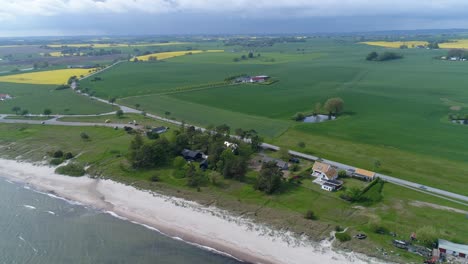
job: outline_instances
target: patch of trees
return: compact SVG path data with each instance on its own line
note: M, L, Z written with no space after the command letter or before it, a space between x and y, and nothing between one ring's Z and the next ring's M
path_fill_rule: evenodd
M49 67L49 63L46 61L42 61L40 62L36 62L33 64L33 68L36 69L40 69Z
M191 126L187 127L183 126L174 132L175 136L168 140L165 136L149 141L144 140L142 136L137 134L131 143L128 159L134 169L149 169L157 167L173 165L175 177L187 179L187 184L192 187L198 187L208 182L209 174L212 179L209 180L216 182L216 177L212 175L215 172L227 179L231 179L243 181L248 167L248 161L256 148L240 140L233 139L229 135L230 128L226 125L221 125L215 128L216 132L208 130L204 132L198 130ZM197 162L187 162L180 156L183 149L197 150L208 155L207 162L207 166L208 172L201 169ZM238 148L234 150L224 146L224 141L228 141L237 144Z
M435 41L431 41L427 46L428 48L433 49L439 49L439 42Z
M404 55L393 52L387 52L389 51L379 54L375 51L370 53L369 53L366 58L366 60L371 61L387 61L391 60L402 59Z
M51 156L50 164L55 166L60 164L67 160L71 159L75 156L70 152L65 153L61 150L56 150L58 151L52 151L47 153L50 158Z
M282 181L283 177L283 173L278 167L275 162L269 162L263 164L254 187L257 190L259 190L267 194L272 194L280 188Z
M71 88L69 87L71 86L67 84L63 84L58 86L54 89L57 90L63 90Z
M84 176L86 172L83 166L79 164L75 163L70 163L66 165L56 168L55 172L62 175L72 176L77 177Z
M454 57L455 58L464 59L468 59L468 50L460 49L450 49L447 54L447 57L450 58Z
M336 98L331 98L326 101L324 107L324 108L329 114L330 119L333 113L335 116L342 112L344 109L344 100L338 97L334 97Z
M254 51L250 51L247 55L241 55L241 57L239 58L237 57L233 59L234 62L238 62L242 60L255 59L253 58L259 57L262 55L259 53L255 55L253 52Z

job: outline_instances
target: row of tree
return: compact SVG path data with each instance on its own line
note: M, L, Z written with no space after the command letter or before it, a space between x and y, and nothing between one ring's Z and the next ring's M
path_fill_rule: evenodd
M369 53L366 58L366 60L371 61L386 61L391 60L402 59L404 55L393 52L386 52L379 54L378 53L374 51L374 52Z

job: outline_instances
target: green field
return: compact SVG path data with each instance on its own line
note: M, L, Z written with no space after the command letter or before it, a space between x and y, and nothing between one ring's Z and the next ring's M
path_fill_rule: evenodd
M458 113L449 108L453 106L465 107L468 103L468 91L465 87L468 64L437 60L433 57L444 55L446 51L411 49L395 51L404 54L404 59L385 62L367 62L364 57L372 50L381 51L388 49L358 44L348 39L309 39L307 43L282 43L258 49L254 54L261 53L260 57L236 62L232 60L248 52L238 47L225 47L226 52L219 54L201 54L180 57L157 63L125 63L101 74L102 82L82 82L82 87L88 87L102 98L119 97L118 102L131 106L139 103L145 111L162 115L169 110L173 119L205 126L225 123L234 128L255 129L263 134L268 142L373 170L376 159L382 164L378 171L427 185L468 195L468 190L463 185L468 179L468 146L466 142L468 127L448 123L448 113ZM328 98L338 96L345 100L345 112L334 122L318 124L302 124L291 121L290 117L297 112L311 112L316 102L323 102ZM226 77L242 73L249 74L267 74L279 81L271 85L238 85L188 91L178 89L221 81ZM296 147L299 142L306 142L306 148ZM166 91L178 91L169 95Z
M455 241L467 242L465 235L468 225L464 214L447 210L468 210L464 206L411 190L390 184L385 184L382 191L383 199L380 203L369 206L363 206L359 204L351 204L339 198L341 192L333 193L323 191L308 178L303 179L302 185L285 183L280 192L270 196L254 190L250 184L256 176L256 172L250 171L245 182L223 180L220 186L208 185L201 188L200 192L186 186L187 179L174 177L170 167L164 167L148 170L137 170L129 169L126 159L132 137L121 130L101 127L69 127L13 124L0 124L0 149L2 156L12 158L20 156L24 160L42 160L47 152L59 150L79 155L75 161L89 165L89 172L98 175L131 184L135 186L197 201L203 204L213 204L240 214L248 215L260 221L299 233L303 232L317 239L327 238L336 225L349 228L351 235L364 231L370 238L362 241L354 239L343 247L375 256L384 257L374 249L384 248L391 259L406 263L410 260L421 261L419 256L395 249L391 244L392 236L375 234L372 230L372 224L380 225L398 234L398 239L407 239L409 234L425 226L433 226L441 237ZM346 187L364 187L366 183L353 179L344 179ZM303 216L307 210L313 210L318 217L318 221L305 220ZM433 205L451 207L443 209L413 205L421 202L429 203ZM91 139L85 141L79 137L81 132L87 133ZM158 176L160 181L154 184L148 180L154 175ZM302 164L302 169L308 169L310 164ZM171 137L170 131L166 136Z
M114 107L107 104L91 100L90 99L75 93L70 89L64 90L54 90L58 86L48 85L16 84L15 83L0 83L0 93L10 94L14 99L4 101L0 101L0 113L7 114L14 114L11 109L15 106L28 110L32 114L42 114L45 108L51 109L52 114L90 114L105 113L114 111Z

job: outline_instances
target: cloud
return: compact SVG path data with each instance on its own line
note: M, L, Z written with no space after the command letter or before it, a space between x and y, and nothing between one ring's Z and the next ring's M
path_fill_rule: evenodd
M183 12L216 14L222 12L234 15L253 17L281 16L286 17L290 16L311 17L352 16L399 15L434 15L446 13L461 13L468 8L468 1L460 0L339 0L221 0L0 0L0 19L7 20L24 16L55 16L63 14L92 13L126 13L137 12L153 14L179 13Z

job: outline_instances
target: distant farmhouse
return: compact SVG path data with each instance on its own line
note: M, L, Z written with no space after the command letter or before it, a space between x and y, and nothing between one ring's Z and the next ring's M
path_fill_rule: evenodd
M187 149L184 149L181 153L182 157L188 162L198 162L200 163L199 167L204 170L206 170L208 167L208 160L207 162L208 156L206 155L200 151L195 151Z
M282 170L287 170L289 169L289 165L288 162L283 161L283 160L271 158L271 157L264 156L261 161L264 163L274 162L279 169Z
M0 94L0 101L6 101L4 100L12 99L12 97L8 94Z
M269 80L270 78L269 76L265 75L261 75L257 76L246 76L240 77L235 79L235 83L263 83Z
M376 175L375 174L374 172L362 169L356 168L352 174L350 174L354 177L362 179L368 181L372 181L374 180Z
M329 164L317 161L316 161L312 169L312 173L311 175L317 178L314 182L315 182L321 185L321 189L328 191L334 191L339 190L343 186L343 182L338 180L338 173L336 168Z

